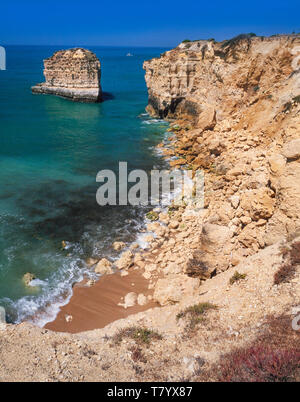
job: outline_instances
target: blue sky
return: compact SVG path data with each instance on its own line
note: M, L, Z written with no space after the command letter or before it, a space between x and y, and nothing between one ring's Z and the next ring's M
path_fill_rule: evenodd
M272 0L228 1L174 0L122 1L118 0L94 1L90 0L80 1L74 0L70 1L42 0L37 1L27 0L9 0L1 2L0 13L0 45L16 44L73 45L152 46L171 47L176 45L184 39L201 39L214 37L217 41L232 37L240 33L254 32L260 35L267 35L282 33L300 32L300 0Z

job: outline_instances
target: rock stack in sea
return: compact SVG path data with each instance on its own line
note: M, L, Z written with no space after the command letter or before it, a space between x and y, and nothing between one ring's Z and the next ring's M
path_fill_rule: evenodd
M62 50L57 52L51 57L44 60L44 70L45 82L32 87L32 92L36 93L51 94L61 96L75 101L88 102L100 102L102 99L102 93L100 81L101 75L101 67L100 62L94 53L88 50L81 48L73 48L75 49Z

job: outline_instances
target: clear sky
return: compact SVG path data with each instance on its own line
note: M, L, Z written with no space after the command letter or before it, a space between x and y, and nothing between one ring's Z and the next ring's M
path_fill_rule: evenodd
M202 39L214 37L217 41L232 37L240 33L254 32L259 35L269 35L279 33L285 33L300 32L300 0L250 0L246 1L192 0L146 0L124 1L118 0L67 0L63 1L51 0L2 0L0 10L0 45L17 44L74 45L152 46L171 47L176 45L184 39Z

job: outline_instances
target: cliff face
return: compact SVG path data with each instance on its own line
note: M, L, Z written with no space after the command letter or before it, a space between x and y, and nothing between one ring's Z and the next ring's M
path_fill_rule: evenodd
M79 48L64 50L56 52L53 56L44 61L44 70L45 82L32 87L32 92L37 93L44 93L62 96L76 101L93 102L97 102L101 100L102 94L100 82L101 74L101 66L99 61L95 54L85 49Z
M220 43L209 41L199 41L182 44L158 58L145 62L146 80L149 92L148 112L155 116L179 119L173 131L176 135L172 149L165 151L167 157L172 156L171 166L182 166L194 170L201 169L205 171L205 214L219 224L230 228L232 238L220 256L220 264L223 268L227 253L229 266L232 255L246 256L276 242L300 229L300 148L300 35L265 38L242 36ZM217 256L212 256L213 265L216 266Z
M182 43L176 48L163 54L160 58L155 58L144 63L145 77L149 93L149 99L148 110L150 114L161 117L176 118L186 114L201 120L206 115L211 120L210 124L242 109L250 102L260 96L268 96L296 70L300 67L300 36L283 36L267 38L253 37L242 35L231 40L218 43L211 41L201 41ZM296 88L290 89L299 93L299 79Z

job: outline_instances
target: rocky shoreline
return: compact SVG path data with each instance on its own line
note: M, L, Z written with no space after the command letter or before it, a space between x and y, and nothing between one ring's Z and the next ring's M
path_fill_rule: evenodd
M149 247L144 251L135 246L123 250L114 265L125 279L134 274L140 275L148 282L143 293L132 291L119 296L118 307L127 312L125 318L112 322L103 328L76 334L57 333L25 324L7 327L1 335L6 345L6 352L0 364L1 378L73 381L248 381L260 379L251 373L244 376L235 354L246 359L279 356L281 365L291 368L287 374L277 373L277 381L299 381L299 330L296 325L300 296L300 137L300 36L295 35L270 38L258 38L247 35L219 43L199 41L182 44L158 58L145 63L149 100L148 111L155 115L177 119L170 127L170 146L160 148L172 167L205 172L205 207L195 215L191 215L191 205L170 206L167 211L154 210L147 226ZM112 262L102 260L89 262L102 274L111 274ZM14 349L20 356L17 365L10 349ZM143 301L144 311L133 311ZM25 340L21 346L16 341L20 335ZM64 327L67 332L68 321L65 315ZM109 278L115 275L109 275L105 278L109 289Z

